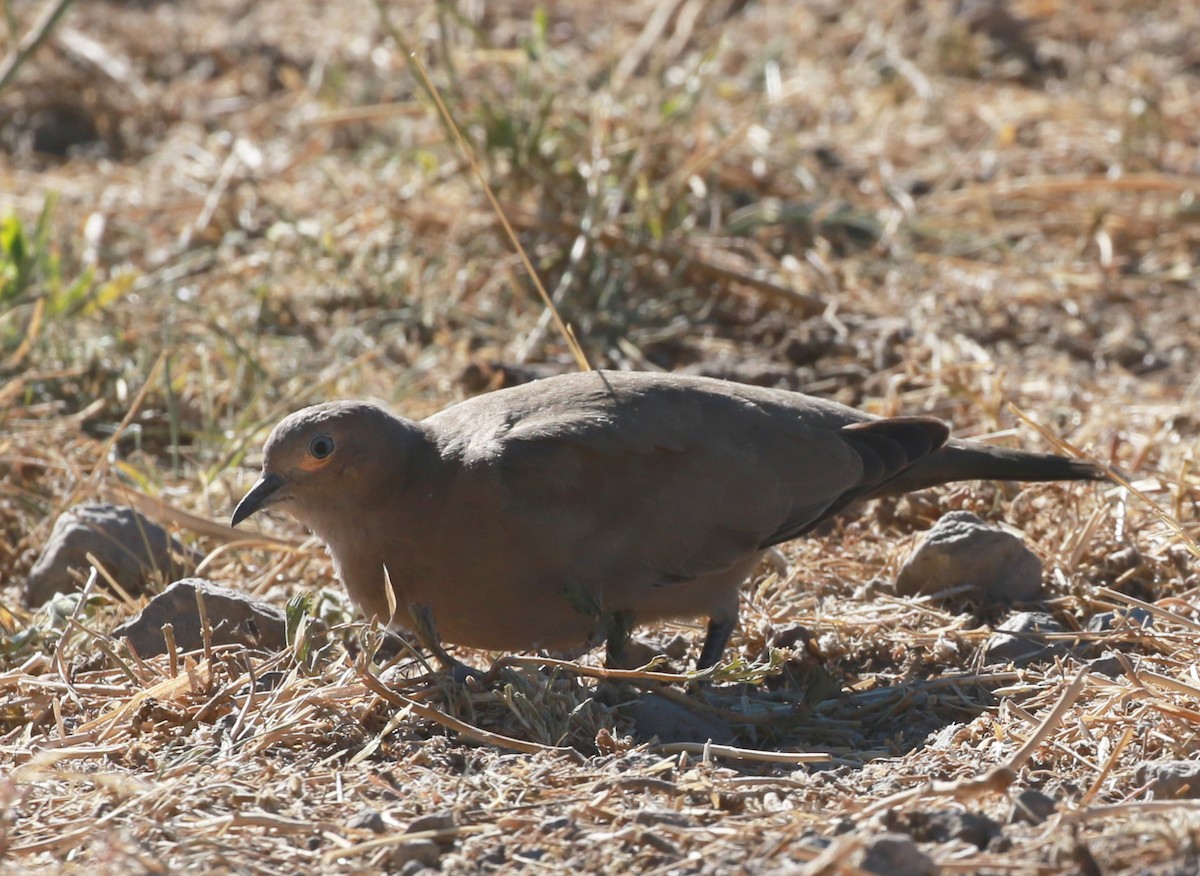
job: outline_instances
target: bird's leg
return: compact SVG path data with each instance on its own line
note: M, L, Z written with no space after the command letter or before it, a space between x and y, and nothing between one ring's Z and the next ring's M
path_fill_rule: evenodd
M726 648L737 623L737 616L735 612L732 616L715 616L711 618L707 627L705 639L697 663L697 670L705 670L715 666L722 656Z
M634 623L633 613L626 610L609 611L604 609L601 599L579 581L568 581L562 590L562 595L571 607L591 621L591 627L585 649L589 650L602 640L606 642L606 665L610 668L624 668L623 661Z
M626 611L615 611L607 614L605 618L606 650L606 665L610 668L624 668L623 660L634 624L633 613Z
M415 632L420 642L446 670L450 672L452 680L460 685L472 678L483 681L488 675L452 657L441 645L431 609L428 605L414 603L409 605L409 612L413 620Z

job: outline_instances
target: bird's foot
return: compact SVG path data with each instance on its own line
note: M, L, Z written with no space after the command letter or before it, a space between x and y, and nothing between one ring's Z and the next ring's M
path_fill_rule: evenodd
M420 642L430 653L447 673L455 684L481 689L495 679L499 662L486 672L472 667L453 657L443 647L437 634L431 607L421 604L411 604L409 610L414 622L414 629Z
M443 668L449 675L453 683L475 689L482 689L492 682L495 676L495 667L487 671L483 671L470 666L460 661L450 658L439 658Z
M617 611L607 614L604 618L604 634L606 645L606 654L605 665L610 668L627 668L628 655L627 653L634 621L631 613L626 611Z

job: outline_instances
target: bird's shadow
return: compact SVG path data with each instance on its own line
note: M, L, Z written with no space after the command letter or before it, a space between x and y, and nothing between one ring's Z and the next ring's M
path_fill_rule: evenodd
M681 746L713 744L770 753L804 752L829 754L828 765L854 767L882 758L895 758L938 742L938 737L972 721L998 704L997 690L1021 680L1012 667L984 667L978 671L931 668L925 673L900 677L865 673L857 675L835 662L791 659L769 667L726 667L705 679L657 673L677 681L654 680L654 671L609 671L551 658L511 657L498 660L483 682L459 683L443 671L425 675L425 683L437 688L442 708L488 729L544 744L572 746L585 756L599 753L597 741L604 733L633 745L668 751ZM740 676L754 682L727 682Z
M767 683L725 683L706 681L688 683L642 682L623 677L597 679L564 671L562 665L538 668L536 658L524 658L520 665L502 664L485 686L457 684L444 674L439 683L445 709L456 714L467 700L475 720L499 731L545 743L572 745L584 755L597 754L598 729L631 743L665 751L684 745L714 744L765 752L826 752L831 765L862 764L881 757L899 757L928 743L929 738L952 726L967 723L997 703L992 690L1014 680L1012 672L935 674L889 682L871 678L868 684L846 685L836 672L809 667L802 675L774 674ZM489 693L513 714L486 713L481 697ZM522 726L513 727L512 714Z
M1011 674L973 675L955 673L872 685L868 689L830 688L831 677L815 678L815 685L806 689L784 686L772 689L769 685L714 685L689 690L669 689L640 691L626 697L616 710L628 721L630 734L638 743L713 743L761 751L825 752L831 755L830 763L864 763L880 757L899 757L926 744L931 737L951 726L967 723L997 704L992 690L1012 680Z

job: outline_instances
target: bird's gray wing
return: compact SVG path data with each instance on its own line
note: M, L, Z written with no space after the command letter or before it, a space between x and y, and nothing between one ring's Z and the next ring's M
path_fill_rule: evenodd
M502 417L486 425L477 420L465 463L486 470L489 481L503 492L506 511L529 522L532 532L578 554L580 562L605 566L609 574L640 575L648 570L660 581L682 581L725 570L759 550L800 535L858 498L872 492L945 441L945 426L934 420L871 420L846 408L844 418L831 417L828 407L797 395L747 396L736 393L667 389L584 397L527 408L507 406Z

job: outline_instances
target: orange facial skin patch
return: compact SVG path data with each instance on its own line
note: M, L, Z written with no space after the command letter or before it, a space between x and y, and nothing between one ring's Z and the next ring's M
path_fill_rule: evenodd
M306 456L300 463L300 468L307 472L311 472L319 470L327 466L333 457L332 453L330 456L320 459L310 456Z

